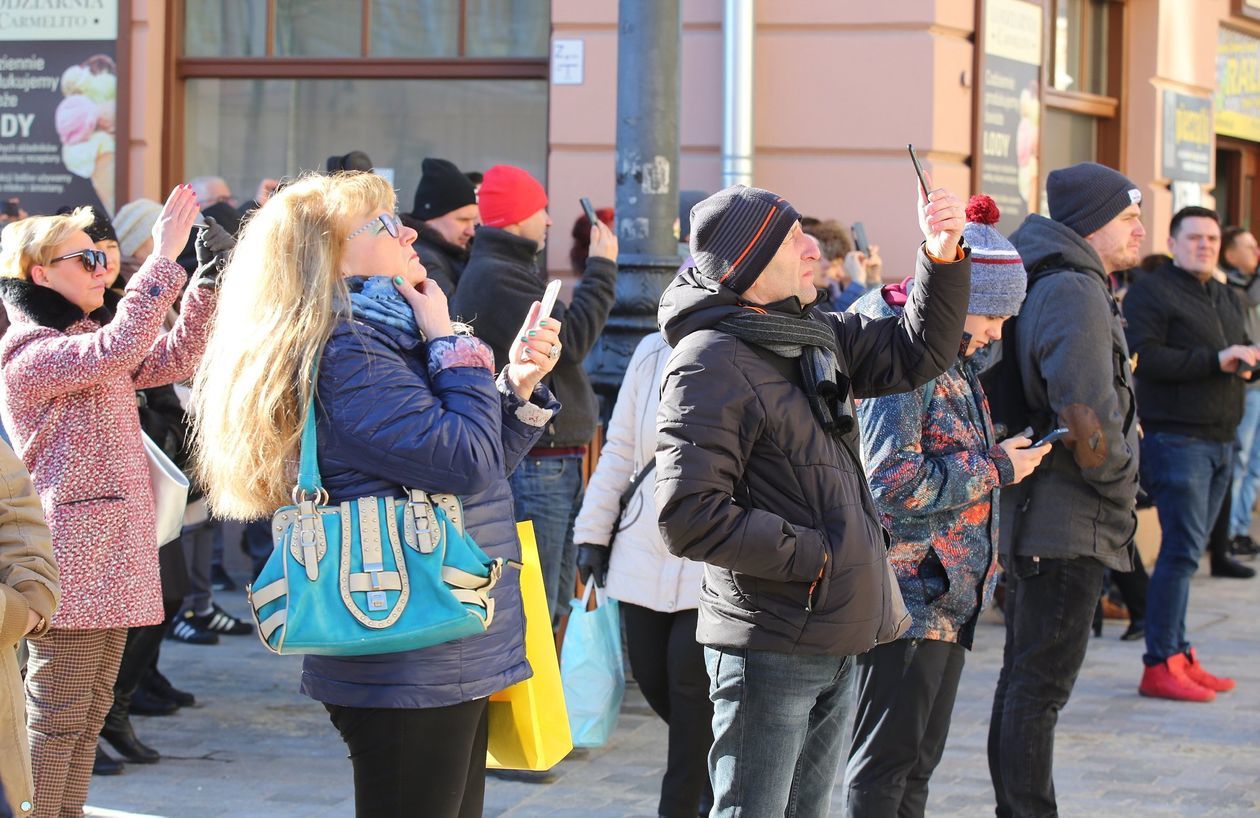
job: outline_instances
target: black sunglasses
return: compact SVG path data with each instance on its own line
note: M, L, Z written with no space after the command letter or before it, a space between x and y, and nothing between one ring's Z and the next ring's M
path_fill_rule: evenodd
M105 251L99 250L83 250L64 255L50 260L49 265L57 262L74 258L80 258L84 268L88 272L93 272L99 266L104 268L107 264L107 257Z

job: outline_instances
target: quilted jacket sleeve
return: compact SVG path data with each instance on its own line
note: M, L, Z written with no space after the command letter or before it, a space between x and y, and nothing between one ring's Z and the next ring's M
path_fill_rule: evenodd
M193 374L206 346L217 301L217 289L190 286L183 298L180 314L174 326L157 337L144 359L133 373L136 389L143 389L185 380Z
M962 260L951 263L933 262L920 247L917 257L917 271L909 302L901 316L875 319L853 314L827 314L827 319L834 322L842 356L848 364L854 397L862 398L908 391L939 375L956 362L970 293L970 250Z
M50 328L32 335L28 343L12 351L4 370L18 374L7 378L8 389L23 400L44 400L83 389L109 377L134 370L148 355L161 329L164 316L175 301L187 277L182 267L168 259L152 255L131 280L111 322L92 333L69 335Z
M503 434L503 404L491 369L480 365L464 365L437 369L432 376L412 368L399 350L388 345L374 332L359 326L355 331L338 333L330 341L321 359L318 386L320 404L331 436L320 438L320 468L341 467L425 491L469 494L483 491L506 473Z
M665 371L658 417L656 496L661 534L671 554L774 581L809 581L819 576L827 550L820 531L792 524L773 512L740 506L732 498L765 420L765 411L748 380L732 359L733 337L706 347L680 346Z

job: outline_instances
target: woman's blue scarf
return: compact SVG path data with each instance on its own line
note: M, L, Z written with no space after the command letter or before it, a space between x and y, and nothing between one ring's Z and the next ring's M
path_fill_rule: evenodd
M346 282L351 291L350 298L353 315L357 318L392 327L420 340L426 340L417 325L411 306L397 289L389 277L381 276L374 276L366 278L353 278Z

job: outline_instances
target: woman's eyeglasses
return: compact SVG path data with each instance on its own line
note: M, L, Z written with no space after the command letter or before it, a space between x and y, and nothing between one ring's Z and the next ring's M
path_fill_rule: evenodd
M378 235L383 231L396 240L401 234L401 224L397 217L392 214L382 214L366 224L349 234L346 240L350 240L365 232L370 232L374 235Z
M50 260L49 265L57 262L74 258L79 258L86 272L94 272L98 266L103 268L107 266L107 256L104 250L82 250L76 252L64 255Z

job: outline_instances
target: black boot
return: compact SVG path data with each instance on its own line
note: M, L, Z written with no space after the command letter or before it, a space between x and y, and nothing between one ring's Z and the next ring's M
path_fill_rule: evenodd
M135 733L126 708L115 704L107 716L100 735L108 743L129 762L141 764L152 764L160 761L160 754L140 741Z
M177 688L154 666L147 673L141 684L148 692L160 698L174 702L181 707L190 707L195 705L196 701L193 694Z
M1213 553L1210 565L1210 574L1214 577L1247 579L1255 576L1255 569L1243 565L1237 560L1228 556L1219 556Z
M103 776L112 776L121 774L125 771L125 766L123 762L114 758L104 751L98 744L92 771L92 775Z
M136 689L131 698L129 712L136 715L157 716L172 715L178 711L179 705L175 702L161 697L142 685Z

